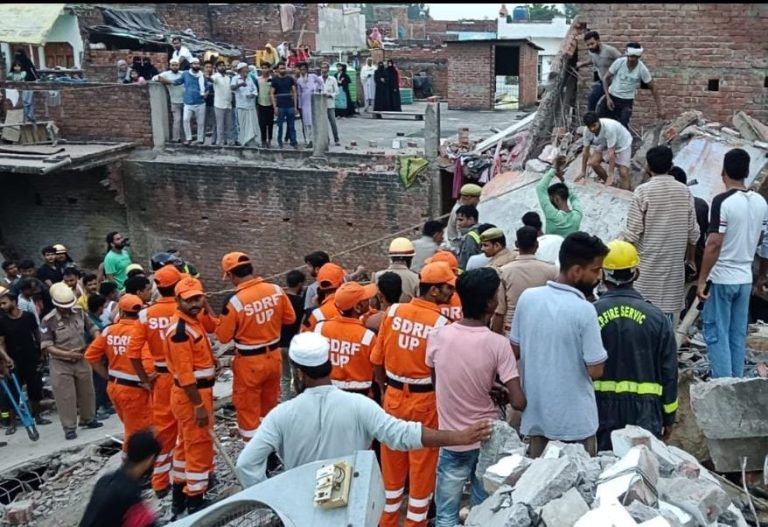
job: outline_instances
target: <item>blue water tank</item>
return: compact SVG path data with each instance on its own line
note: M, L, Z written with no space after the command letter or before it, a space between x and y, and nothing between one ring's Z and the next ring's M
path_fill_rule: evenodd
M516 6L513 11L513 18L512 16L514 22L525 21L529 21L529 10L527 6Z

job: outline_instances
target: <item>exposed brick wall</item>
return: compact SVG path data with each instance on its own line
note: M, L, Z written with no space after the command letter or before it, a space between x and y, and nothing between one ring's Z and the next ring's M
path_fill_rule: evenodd
M580 4L580 17L590 28L600 32L602 41L623 50L628 41L639 41L645 49L642 60L649 68L660 92L665 112L672 116L689 109L700 109L708 119L729 123L734 112L742 110L768 123L768 90L765 86L768 68L768 4L591 4ZM631 122L638 127L656 121L656 109L650 90L639 90ZM584 76L578 100L584 107L591 78ZM709 79L719 79L719 91L706 91ZM580 45L579 60L588 59L584 46Z
M520 49L519 101L519 106L521 108L534 106L537 100L538 78L538 50L528 45L522 45Z
M86 78L89 82L110 83L116 81L117 65L117 61L121 59L126 61L130 67L134 56L145 57L149 57L153 65L161 72L168 69L168 57L167 53L159 52L151 52L133 51L127 50L88 50L86 53L86 59L83 64L83 68L85 72Z
M135 84L73 83L8 83L0 83L0 87L9 87L35 91L36 117L40 120L47 120L45 115L47 92L59 90L61 95L61 106L48 108L49 116L60 129L60 136L64 139L72 141L122 141L135 142L147 146L152 146L152 128L148 86Z
M100 182L107 177L107 168L102 168L76 173L69 172L21 177L17 174L0 173L0 183L4 190L0 195L0 231L8 249L7 253L9 257L22 259L29 258L38 263L42 261L40 250L45 246L57 243L63 243L77 264L86 269L96 269L105 250L105 235L114 230L126 231L127 226L125 208L115 202L115 194L105 189Z
M448 44L447 50L448 56L448 109L483 110L491 109L493 104L493 93L494 49L492 45L486 42L474 43Z
M153 5L157 14L160 19L166 26L182 32L187 29L191 29L197 38L212 38L212 32L211 24L212 20L209 13L209 4L205 3L158 3Z
M401 71L405 71L410 76L415 76L424 71L432 78L433 90L433 95L448 97L448 52L446 48L439 47L437 48L406 48L391 50L386 50L383 54L385 60L393 60Z

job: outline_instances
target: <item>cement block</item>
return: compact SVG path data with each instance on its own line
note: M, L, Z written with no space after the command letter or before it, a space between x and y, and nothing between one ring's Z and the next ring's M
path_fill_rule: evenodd
M651 450L657 459L659 466L659 473L663 476L668 477L673 475L680 464L684 461L693 460L697 462L692 456L688 455L684 457L678 455L661 441L655 437L652 433L638 426L630 425L622 429L611 432L611 438L614 449L614 454L621 457L625 456L632 447L639 445L645 445Z
M660 514L674 527L696 527L697 525L696 521L693 516L676 506L661 500L658 503Z
M649 521L661 516L661 512L657 509L646 505L638 501L634 501L625 508L636 522L640 523Z
M654 505L658 499L654 489L658 480L659 471L657 459L646 446L640 445L630 449L624 457L601 474L597 485L596 498L599 503L616 500L626 505L636 500L646 505Z
M514 486L531 463L531 460L519 454L515 454L511 456L506 456L490 467L486 471L483 477L483 485L486 491L490 493L494 492L500 485L505 484Z
M517 503L506 509L503 509L496 514L491 523L486 527L532 527L533 521L531 510L527 505L521 503Z
M526 162L525 167L526 171L541 173L545 172L552 167L548 164L538 159L532 159Z
M727 509L718 519L718 523L726 525L730 527L749 527L741 511L732 503Z
M506 421L497 420L493 422L493 430L490 438L481 444L475 475L480 481L489 467L497 463L501 458L512 454L520 449L524 449L525 445L520 439L517 433Z
M572 527L576 521L589 511L589 508L577 490L572 488L561 497L550 502L544 506L541 512L541 519L546 527Z
M564 494L576 484L578 476L576 465L567 458L560 458L556 459L536 459L522 476L515 487L512 497L514 503L525 503L534 508L541 507Z
M466 526L484 527L490 524L498 511L511 507L512 503L511 495L513 488L506 485L502 485L487 499L474 507L472 507L465 522Z
M693 517L700 525L708 525L713 522L726 511L731 504L731 500L721 487L701 478L697 480L691 480L684 478L678 477L671 479L661 479L658 483L658 490L662 499L682 509Z
M610 502L602 503L599 507L590 511L580 518L574 525L574 527L593 527L600 526L623 527L636 527L636 523L632 517L622 505L614 500Z

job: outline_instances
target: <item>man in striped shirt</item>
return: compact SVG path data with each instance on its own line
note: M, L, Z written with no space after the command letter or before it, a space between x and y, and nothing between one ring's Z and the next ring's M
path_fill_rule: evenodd
M678 182L668 173L673 165L673 152L668 146L655 146L646 153L647 170L651 180L635 188L634 197L629 209L623 239L638 247L640 254L640 274L635 288L648 300L663 311L675 328L684 302L684 263L695 269L695 245L699 236L699 228L697 223L693 198L686 186Z

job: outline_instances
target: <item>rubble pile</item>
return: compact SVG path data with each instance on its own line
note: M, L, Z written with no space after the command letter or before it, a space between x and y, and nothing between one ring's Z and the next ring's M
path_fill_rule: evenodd
M530 459L525 456L526 447L512 428L504 421L495 421L492 438L482 444L476 475L481 476L484 487L492 495L470 511L464 525L478 527L592 527L596 526L691 527L719 526L744 527L748 525L739 506L735 504L717 479L691 455L675 447L669 447L641 427L630 426L612 433L613 452L601 452L595 457L590 457L582 445L550 441L540 458Z

